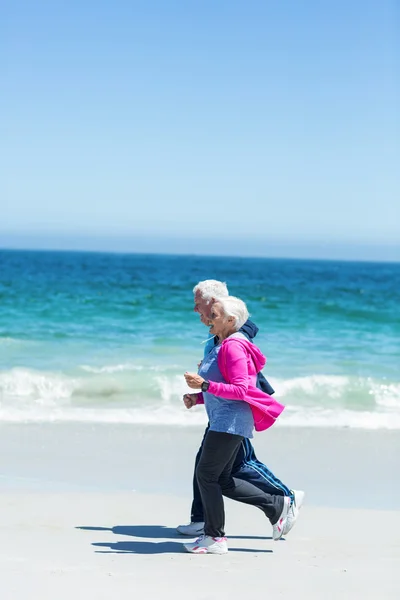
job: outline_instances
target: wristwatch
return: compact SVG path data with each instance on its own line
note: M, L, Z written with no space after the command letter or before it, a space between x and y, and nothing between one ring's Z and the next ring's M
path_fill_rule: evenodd
M201 391L203 392L207 392L210 384L210 382L206 380L202 382L201 387Z

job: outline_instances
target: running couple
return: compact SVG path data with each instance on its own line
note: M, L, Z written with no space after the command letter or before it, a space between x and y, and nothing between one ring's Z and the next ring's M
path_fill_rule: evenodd
M201 535L195 542L184 544L188 552L200 554L207 553L222 554L228 551L224 528L225 522L223 496L255 506L263 511L272 525L274 540L278 540L289 532L295 523L304 497L304 492L289 489L262 463L257 459L249 439L253 437L253 430L262 431L272 426L284 408L272 395L274 391L261 372L266 362L265 357L252 341L259 329L250 320L246 305L241 299L229 296L226 284L215 280L207 280L198 283L194 288L194 310L199 313L202 323L210 327L210 337L205 348L204 356L197 373L184 373L188 387L198 392L185 394L183 400L188 410L197 404L204 404L209 420L202 443L196 457L193 484L193 498L190 524L177 527L179 533L190 536Z

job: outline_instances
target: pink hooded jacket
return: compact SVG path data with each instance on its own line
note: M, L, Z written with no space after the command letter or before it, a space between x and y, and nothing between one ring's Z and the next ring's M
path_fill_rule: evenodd
M245 401L251 406L256 431L262 431L272 426L285 407L272 397L256 387L256 375L266 365L266 359L258 347L246 339L229 337L222 342L218 357L218 366L224 379L227 383L210 382L208 391L216 396L227 399ZM204 399L200 393L198 403L204 403Z

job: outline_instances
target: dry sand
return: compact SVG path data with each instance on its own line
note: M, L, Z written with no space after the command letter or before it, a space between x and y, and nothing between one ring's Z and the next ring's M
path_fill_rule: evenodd
M174 528L187 509L188 498L131 493L3 493L1 500L0 526L2 545L0 556L1 600L25 600L29 598L48 600L131 598L182 598L204 599L249 597L327 599L392 599L400 597L400 516L398 512L304 507L295 527L284 541L272 542L270 525L260 511L227 501L227 528L230 552L226 555L191 555L182 551L182 537L177 535Z
M139 598L203 599L284 598L291 600L367 599L376 600L400 598L400 520L398 482L399 435L382 432L322 431L274 431L255 442L260 458L270 455L278 475L291 478L294 487L303 487L307 494L298 522L285 541L272 542L270 524L259 510L227 500L226 504L229 553L223 556L186 554L182 547L183 538L176 534L175 526L187 520L190 502L190 480L194 456L201 430L100 426L50 425L0 426L0 536L0 600L91 600Z

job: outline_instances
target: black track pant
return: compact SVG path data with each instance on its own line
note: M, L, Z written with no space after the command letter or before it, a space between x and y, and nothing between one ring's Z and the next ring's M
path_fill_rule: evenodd
M284 499L282 495L271 495L262 491L250 483L232 476L232 467L243 438L242 436L226 433L222 433L209 430L205 438L201 456L196 470L196 474L203 505L205 524L205 535L215 537L224 537L225 518L223 496L229 497L234 500L255 506L262 510L269 519L272 524L276 523L282 511Z

